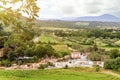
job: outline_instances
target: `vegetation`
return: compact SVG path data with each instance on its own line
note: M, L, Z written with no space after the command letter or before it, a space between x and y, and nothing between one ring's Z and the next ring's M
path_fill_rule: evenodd
M73 79L78 80L82 80L80 79L84 80L88 80L86 79L93 80L119 80L119 78L109 75L104 74L97 72L91 71L89 68L88 70L85 68L86 69L82 68L73 68L71 69L64 69L48 70L29 70L25 71L27 70L23 71L25 70L19 71L20 70L16 71L0 71L0 80L14 80L12 79L17 80L40 80L38 79L43 80L57 80L55 79L60 80L65 80L69 79L70 80L75 80Z
M110 59L106 60L105 61L104 68L107 69L111 69L116 71L120 71L120 54L119 50L115 49L116 50L111 50Z
M55 44L59 42L55 39L51 37L47 36L43 34L40 36L39 42L42 43L48 43Z
M112 22L111 23L103 22L80 22L58 21L54 20L50 21L40 21L35 19L39 16L37 15L39 9L36 3L36 0L0 0L1 5L0 6L0 38L0 66L6 67L10 67L11 65L15 63L18 65L26 64L30 67L30 63L34 63L44 59L47 58L57 58L61 59L61 58L65 59L66 55L70 55L71 52L75 52L75 51L79 52L84 53L86 54L88 59L92 61L104 61L104 68L114 70L120 72L120 28L119 30L120 23L116 23ZM71 68L70 69L68 65L65 65L64 69L42 70L49 66L55 66L53 63L49 62L48 63L39 65L38 70L21 71L17 70L9 71L0 71L0 80L41 80L39 79L44 80L42 79L49 80L102 80L120 80L119 78L111 76L112 75L106 75L99 72L100 68L97 64L95 67L91 68ZM34 39L35 37L36 40L36 35L38 40L35 43ZM110 28L109 30L108 26L111 27L118 27L116 28ZM19 4L19 6L15 8L14 7L14 6ZM28 17L24 17L23 14L27 16ZM99 29L98 26L102 26ZM27 57L27 59L24 58ZM31 60L28 59L30 58Z

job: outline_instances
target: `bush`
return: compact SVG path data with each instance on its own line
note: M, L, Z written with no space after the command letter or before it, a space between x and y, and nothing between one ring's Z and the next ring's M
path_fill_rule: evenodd
M70 54L69 52L65 51L59 51L53 56L59 57L63 57Z
M96 72L99 72L100 70L100 66L99 65L95 65L94 67Z
M90 53L87 58L93 61L101 61L102 57L101 55L95 52L91 53Z
M39 58L38 60L37 56L33 56L33 58L34 62L38 62Z
M48 67L48 64L39 64L41 65L37 68L40 69L44 69Z
M24 51L24 55L30 57L32 57L34 52L32 48L28 48Z
M1 66L10 67L11 66L11 62L7 60L2 60L1 62Z
M110 51L111 53L110 54L110 58L112 59L116 59L114 58L120 57L120 54L118 49L115 49Z
M46 63L49 65L47 66L54 66L52 67L56 66L52 63L50 62Z
M113 69L114 64L115 60L113 59L107 59L109 60L105 60L104 64L104 68L107 69Z
M104 64L104 68L106 69L110 69L118 71L120 70L120 57L119 57L115 59L106 60Z
M119 57L115 59L114 64L111 65L113 65L113 69L117 71L119 70L120 66L120 57Z
M22 60L19 60L17 63L17 65L22 65L23 64Z
M15 57L15 52L13 51L9 51L7 55L9 61L12 61L10 62L14 61L16 56Z
M68 65L66 64L64 68L64 69L68 69Z
M40 69L45 69L44 65L42 64L37 68Z

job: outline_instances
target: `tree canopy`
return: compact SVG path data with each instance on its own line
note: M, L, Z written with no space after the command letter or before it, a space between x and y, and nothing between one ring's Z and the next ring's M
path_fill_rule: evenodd
M0 0L0 16L1 14L0 19L0 24L2 24L4 26L12 26L15 32L19 32L26 31L28 26L30 28L31 28L33 24L33 22L36 18L37 17L38 17L37 13L39 12L39 8L36 3L37 0ZM24 18L23 15L26 15L27 17L28 18Z

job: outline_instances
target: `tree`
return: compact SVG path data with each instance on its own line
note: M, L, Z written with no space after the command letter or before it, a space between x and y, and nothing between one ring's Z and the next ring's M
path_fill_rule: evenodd
M54 56L55 52L55 51L51 45L50 44L46 44L48 45L45 45L46 53L46 55L50 57L50 56Z
M9 51L7 55L8 59L10 62L15 60L16 57L14 51Z
M44 45L41 45L40 44L36 45L36 47L34 48L34 52L37 57L39 58L48 56L49 57L54 56L55 55L55 51L52 47L52 46L48 44Z
M0 44L2 44L4 47L4 59L8 60L9 61L13 61L15 57L24 56L24 50L28 47L29 49L28 45L29 45L29 41L33 39L35 33L32 28L34 24L35 20L38 16L39 8L36 3L37 0L0 0L0 34L1 38L0 36ZM7 35L7 39L3 40L4 39L1 37L5 36L6 36L6 32L4 32L4 28L2 27L11 27L12 30L9 33L9 35ZM28 51L29 52L31 50L28 50ZM25 15L26 17L23 16Z
M1 14L0 18L1 22L0 24L3 26L8 27L12 27L12 31L11 34L16 33L14 32L22 34L23 35L23 39L25 40L29 40L32 39L34 34L33 33L32 27L34 24L34 20L38 17L37 13L39 12L39 8L36 3L37 0L0 0L1 5L0 6L0 16ZM26 15L26 17L23 17L23 15ZM19 7L18 5L19 3Z
M96 42L93 46L93 50L95 51L99 50L98 49Z
M25 57L26 56L31 57L34 55L34 52L32 48L27 48L24 52Z
M37 7L37 5L36 5L36 0L0 0L0 3L2 3L2 5L0 6L0 14L1 16L0 16L0 19L1 19L3 25L6 25L6 26L13 26L13 27L16 27L14 29L16 29L17 31L20 31L20 29L23 29L23 27L26 27L26 24L28 24L27 26L29 26L30 27L33 23L29 23L32 22L33 20L35 20L36 17L38 17L38 15L37 14L39 10L39 8ZM27 16L28 18L25 19L25 18L23 19L23 14ZM17 6L16 8L14 8L16 4ZM19 30L17 30L18 28ZM18 4L19 4L19 7ZM23 20L25 20L23 21Z
M120 57L120 54L118 49L113 49L115 50L111 50L110 53L110 58L112 59L116 59L114 58Z
M93 52L89 54L87 58L93 61L101 61L102 57L101 55L95 52Z
M35 54L38 58L45 57L45 52L46 54L45 48L41 45L39 44L35 46L34 52Z
M110 69L118 71L120 70L120 57L115 58L117 59L110 59L105 61L104 66L105 69Z
M115 60L114 64L111 65L113 65L113 69L118 71L120 68L120 57L117 57Z
M113 67L115 60L113 59L108 59L106 60L105 60L104 64L104 68L107 69L113 69Z

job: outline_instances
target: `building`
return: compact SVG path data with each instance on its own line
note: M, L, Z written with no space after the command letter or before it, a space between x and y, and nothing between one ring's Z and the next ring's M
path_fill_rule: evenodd
M74 59L78 59L79 58L80 60L81 54L80 52L72 52L71 54L71 58Z

